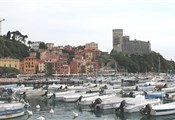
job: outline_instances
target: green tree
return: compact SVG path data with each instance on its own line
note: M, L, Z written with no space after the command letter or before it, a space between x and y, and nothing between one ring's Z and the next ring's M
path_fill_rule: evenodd
M47 49L47 45L43 42L42 41L39 45L39 49Z

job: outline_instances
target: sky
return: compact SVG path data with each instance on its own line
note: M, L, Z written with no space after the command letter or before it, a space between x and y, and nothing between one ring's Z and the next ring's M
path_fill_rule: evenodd
M92 42L98 43L99 49L105 52L110 52L112 49L112 29L123 29L124 35L129 35L131 40L135 39L145 41L150 41L152 50L159 53L168 60L175 60L175 42L174 38L175 26L175 0L0 0L0 19L6 18L2 23L2 34L6 34L8 31L14 31L19 30L23 34L29 35L27 40L36 41L43 41L46 43L53 43L56 45L68 45L77 46Z

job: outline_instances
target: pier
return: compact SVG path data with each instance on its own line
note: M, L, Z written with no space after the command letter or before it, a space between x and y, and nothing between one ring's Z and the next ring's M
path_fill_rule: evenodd
M19 85L24 84L26 86L34 85L32 86L36 87L37 85L37 87L45 85L56 84L60 84L75 85L79 85L83 84L83 81L70 81L70 79L56 80L50 80L46 79L38 80L21 80L17 78L1 78L0 81L0 85L15 84Z

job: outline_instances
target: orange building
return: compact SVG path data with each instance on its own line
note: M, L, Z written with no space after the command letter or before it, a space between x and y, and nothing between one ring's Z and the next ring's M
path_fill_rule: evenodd
M24 62L24 66L23 71L24 69L23 73L26 74L36 74L38 69L38 62L36 58L32 57L26 57L23 62Z

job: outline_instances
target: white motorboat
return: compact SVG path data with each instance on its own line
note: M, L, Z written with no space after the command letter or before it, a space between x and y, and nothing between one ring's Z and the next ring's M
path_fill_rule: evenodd
M125 106L124 107L124 112L131 112L129 113L134 112L139 112L143 107L144 109L144 106L148 105L146 104L155 105L160 104L161 100L159 99L145 99L145 97L141 95L137 95L133 100L126 102Z
M49 94L47 90L47 94L46 92L48 98L51 98L51 96L54 96L55 101L56 100L61 100L59 101L63 100L64 96L72 94L76 93L75 92L75 90L67 90L69 91L59 92L53 93L49 92Z
M11 103L0 103L0 119L4 120L5 119L13 118L24 115L24 105L25 104L21 103L16 102L18 103L14 102L13 102Z
M99 96L99 93L76 93L72 95L67 95L63 97L63 101L68 102L74 102L78 101L78 98L79 100L81 96L81 98L85 98L95 96Z
M102 88L101 93L105 95L110 94L114 94L121 93L122 89L118 88L120 89L103 89Z
M165 115L175 114L175 102L171 102L171 103L162 104L156 105L151 106L151 110L150 115L156 116Z
M171 103L162 104L154 105L147 104L144 109L142 109L141 113L144 114L148 115L159 116L166 115L175 114L175 102L171 102Z
M98 98L102 100L110 98L114 96L115 95L104 95L102 96L94 96L86 98L84 98L80 99L77 103L79 105L89 105L97 99L98 99Z
M102 110L113 109L118 108L121 102L121 101L126 100L127 101L132 99L134 98L123 98L116 96L112 96L114 97L111 97L107 99L102 99L104 100L99 99L99 98L95 100L96 101L91 104L88 106L92 109L98 110Z

